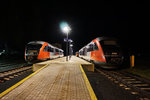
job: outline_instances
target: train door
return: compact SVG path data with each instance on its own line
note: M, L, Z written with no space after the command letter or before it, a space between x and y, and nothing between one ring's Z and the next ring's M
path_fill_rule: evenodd
M50 58L51 59L55 58L54 57L54 48L50 47L49 46Z

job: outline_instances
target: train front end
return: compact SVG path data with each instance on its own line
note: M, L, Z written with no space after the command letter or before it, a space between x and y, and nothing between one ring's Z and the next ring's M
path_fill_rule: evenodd
M110 69L114 68L117 68L121 66L123 62L123 58L124 59L122 51L120 45L118 44L118 40L111 38L102 38L100 39L99 37L99 41L103 51L105 59L106 59L106 63L103 65L102 66L102 67L107 68L112 68Z
M42 44L34 43L28 43L25 49L25 60L28 62L36 61L39 54L39 52L42 46Z

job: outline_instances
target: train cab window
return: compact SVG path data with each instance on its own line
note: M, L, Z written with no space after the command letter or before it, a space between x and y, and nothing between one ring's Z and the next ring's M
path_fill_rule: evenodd
M43 50L44 51L48 51L48 46L45 46Z
M90 44L88 47L88 51L87 49L88 52L93 51L93 44Z
M96 43L94 43L94 51L98 50L98 47Z

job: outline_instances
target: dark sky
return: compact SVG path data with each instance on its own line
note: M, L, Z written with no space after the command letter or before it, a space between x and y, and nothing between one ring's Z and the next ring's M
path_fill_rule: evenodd
M97 1L93 0L88 1L80 0L79 1L75 0L64 1L64 0L59 1L53 0L43 0L39 1L27 0L3 0L0 4L0 35L1 33L0 40L0 44L7 43L9 47L17 49L24 50L25 44L31 41L36 40L40 40L45 41L51 43L60 43L63 45L63 49L65 49L65 44L62 39L66 37L66 35L62 33L59 27L60 22L65 21L70 25L72 30L69 36L74 42L74 51L76 51L88 43L93 39L100 36L111 36L119 38L123 44L124 48L132 49L132 51L149 51L148 43L149 35L146 26L149 11L148 12L148 7L144 1L131 0L127 1L118 0L118 1L114 0L110 1L106 0L101 0Z

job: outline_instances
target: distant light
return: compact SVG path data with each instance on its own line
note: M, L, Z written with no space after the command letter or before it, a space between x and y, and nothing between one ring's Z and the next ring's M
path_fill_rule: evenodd
M74 40L68 39L68 40L71 44L73 41Z
M73 44L70 44L70 47L73 47Z

